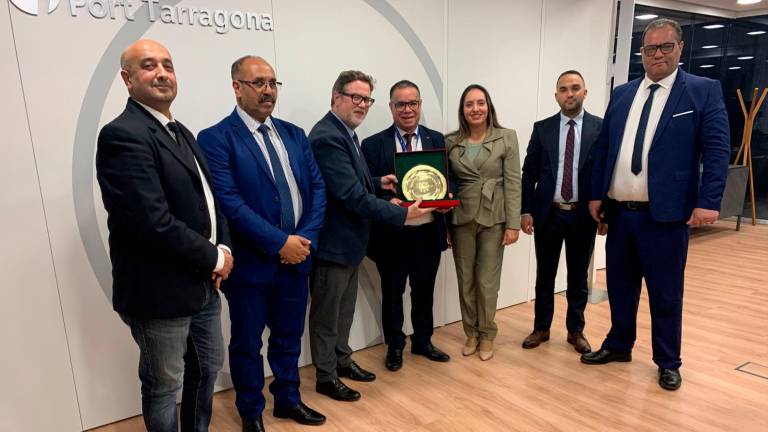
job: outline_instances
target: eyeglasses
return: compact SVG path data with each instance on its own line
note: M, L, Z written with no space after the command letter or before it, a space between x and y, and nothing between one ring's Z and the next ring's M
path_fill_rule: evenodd
M351 94L343 92L339 92L340 94L351 98L351 101L356 105L360 105L363 101L365 104L365 106L370 107L375 101L375 99L357 94Z
M252 81L241 80L237 80L238 82L249 85L255 89L261 89L268 85L270 89L274 90L280 87L283 84L273 79L271 80L266 80L260 78Z
M404 111L406 107L410 108L413 111L417 110L421 104L421 100L413 100L409 101L405 101L391 102L396 111Z
M650 45L642 47L641 50L645 56L654 56L659 48L663 54L668 54L672 52L677 44L676 42L668 42L662 44L654 45Z

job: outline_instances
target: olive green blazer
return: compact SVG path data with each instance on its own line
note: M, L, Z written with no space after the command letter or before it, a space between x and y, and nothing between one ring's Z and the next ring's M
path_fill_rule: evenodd
M470 160L467 153L467 139L456 142L457 134L452 134L446 137L446 143L452 175L457 188L457 197L462 203L453 211L452 220L453 225L462 225L473 220L480 225L489 227L503 222L506 229L520 229L521 189L521 175L518 143L515 130L491 127L475 160Z

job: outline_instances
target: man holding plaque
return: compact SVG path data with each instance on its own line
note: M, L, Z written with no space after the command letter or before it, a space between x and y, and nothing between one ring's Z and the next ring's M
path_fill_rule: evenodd
M433 330L433 291L441 254L447 247L447 231L443 214L434 212L408 222L402 230L381 224L373 224L367 255L375 261L381 278L382 300L382 319L384 338L388 347L385 364L388 370L397 372L402 366L406 336L402 329L404 321L403 298L407 279L411 287L411 319L414 331L411 337L411 350L413 354L422 355L433 361L448 362L450 357L430 343ZM389 107L393 117L394 125L362 141L362 150L372 176L385 176L394 172L396 153L444 149L444 139L441 133L419 125L421 105L420 91L415 83L403 79L391 87ZM397 199L394 191L382 189L376 196L385 199ZM421 183L431 186L433 182L423 181ZM402 178L401 187L407 187ZM442 185L447 186L443 176Z
M317 378L316 390L336 400L355 401L361 397L360 393L346 386L339 378L344 377L356 381L369 382L375 380L375 375L357 365L351 358L352 350L348 342L356 303L358 266L365 256L372 222L401 227L408 220L415 220L434 210L419 208L420 200L407 209L376 197L376 193L384 189L394 190L397 181L394 175L371 177L362 153L355 129L361 124L374 100L371 96L373 89L373 78L361 71L343 71L332 87L331 110L310 130L309 139L326 186L327 204L323 228L320 234L310 281L311 301L309 320L310 345Z
M578 71L569 70L562 73L557 80L555 98L561 108L560 113L535 123L523 166L522 181L522 205L521 230L527 234L533 234L537 262L535 315L533 331L522 343L523 348L532 349L549 340L555 303L554 298L555 281L562 248L565 243L567 274L567 312L566 316L567 340L577 352L586 353L592 350L584 334L584 312L588 299L588 269L594 247L597 224L590 216L585 200L589 193L592 163L591 152L600 130L602 119L586 112L582 106L587 94L583 77Z

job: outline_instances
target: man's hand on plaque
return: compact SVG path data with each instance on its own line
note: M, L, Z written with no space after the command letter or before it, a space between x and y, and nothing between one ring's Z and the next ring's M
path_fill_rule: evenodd
M419 207L422 202L421 198L417 199L409 208L408 206L408 211L406 220L410 220L421 217L435 210L435 208L421 208Z
M397 186L398 180L394 174L390 174L381 177L380 179L381 189L389 190L396 193L397 191L396 184Z

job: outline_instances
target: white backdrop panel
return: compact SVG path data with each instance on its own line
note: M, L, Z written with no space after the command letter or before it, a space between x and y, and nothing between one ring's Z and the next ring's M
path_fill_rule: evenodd
M0 249L0 273L5 276L0 291L0 339L3 345L0 367L5 373L4 384L5 390L0 397L0 431L54 430L77 430L81 428L70 361L47 232L43 202L40 195L39 180L35 167L35 151L28 126L23 91L39 85L50 87L53 83L52 71L48 69L48 81L44 83L24 82L26 88L22 88L13 41L10 16L15 16L17 9L9 10L9 2L1 2L0 7L0 79L3 84L3 102L0 106L0 116L3 134L3 167L0 171L0 183L4 186L0 201L0 224L3 228L4 247ZM57 218L56 213L48 209L48 218Z

